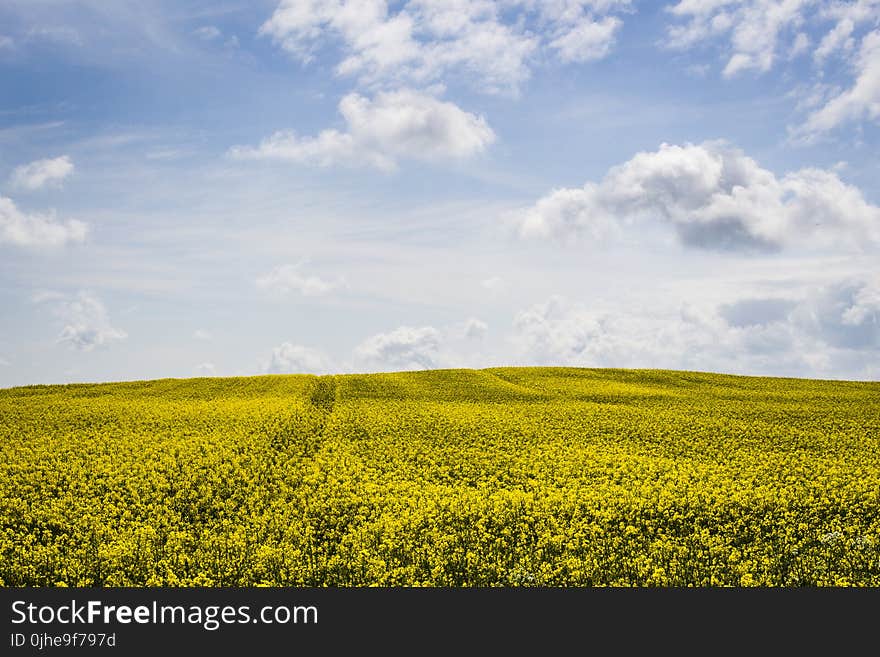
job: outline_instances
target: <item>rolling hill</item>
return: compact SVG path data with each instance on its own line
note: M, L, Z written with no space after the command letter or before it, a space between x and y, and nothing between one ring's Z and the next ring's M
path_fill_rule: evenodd
M113 585L471 586L714 585L880 585L880 383L763 378L674 371L553 368L501 368L328 376L295 375L24 387L0 390L0 579L2 586Z

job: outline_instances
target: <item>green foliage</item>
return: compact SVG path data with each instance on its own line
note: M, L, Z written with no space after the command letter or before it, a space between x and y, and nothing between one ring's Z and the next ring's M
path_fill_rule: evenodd
M540 368L327 376L281 376L34 387L0 390L0 586L300 585L551 586L620 585L880 585L880 384L740 377L687 372Z

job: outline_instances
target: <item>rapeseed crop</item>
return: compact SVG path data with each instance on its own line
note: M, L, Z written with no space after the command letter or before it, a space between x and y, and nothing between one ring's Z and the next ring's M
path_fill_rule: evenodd
M400 586L723 586L880 585L880 384L744 377L689 372L552 368L502 368L315 377L303 375L29 387L0 390L0 585L7 586Z

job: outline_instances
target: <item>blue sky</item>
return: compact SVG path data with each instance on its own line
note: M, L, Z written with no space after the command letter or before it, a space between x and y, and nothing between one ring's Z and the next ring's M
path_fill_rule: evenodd
M819 378L880 379L880 1L718 0L647 2L616 0L486 0L178 2L6 0L0 14L0 385L288 372L342 372L501 365L660 367Z

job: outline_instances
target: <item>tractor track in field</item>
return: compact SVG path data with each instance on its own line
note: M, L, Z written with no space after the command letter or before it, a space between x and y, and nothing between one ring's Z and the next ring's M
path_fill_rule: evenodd
M309 403L316 409L328 414L332 413L335 406L337 395L337 383L335 375L326 375L317 377L314 387L309 396Z

